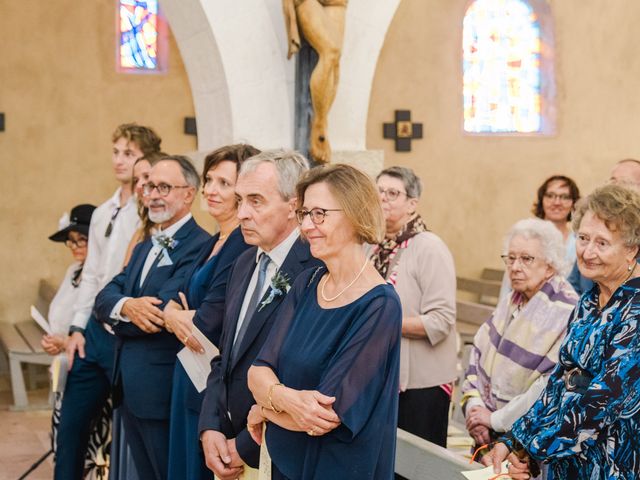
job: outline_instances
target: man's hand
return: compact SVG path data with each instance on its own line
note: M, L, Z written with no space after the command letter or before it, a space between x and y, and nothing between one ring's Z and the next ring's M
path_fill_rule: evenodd
M66 348L66 352L68 363L68 370L70 371L72 368L75 355L76 351L77 351L80 358L85 358L85 339L84 335L80 332L75 331L69 337Z
M202 434L201 439L202 445L207 467L221 480L236 480L243 471L243 463L239 456L235 447L235 439L229 440L220 432L212 430L207 430Z
M133 323L146 333L155 333L160 332L160 327L164 327L163 312L156 306L162 303L159 298L145 296L147 297L131 298L126 300L121 309L121 315L126 317Z

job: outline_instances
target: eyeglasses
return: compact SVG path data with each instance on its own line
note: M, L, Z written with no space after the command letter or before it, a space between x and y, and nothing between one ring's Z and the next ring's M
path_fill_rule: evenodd
M388 201L393 201L397 199L401 194L408 196L406 192L391 188L388 189L378 188L378 191L380 195L386 197Z
M88 240L85 238L81 238L77 240L73 240L69 239L65 241L65 245L69 248L83 248L87 246Z
M521 264L526 267L530 267L534 262L536 258L532 256L526 255L522 255L518 256L514 255L501 255L501 258L505 264L505 265L510 267L514 265L517 260L520 260Z
M190 188L190 185L185 185L179 186L162 183L156 185L152 183L146 183L143 187L143 194L146 196L150 196L154 189L157 189L159 196L166 197L170 193L172 189L185 188Z
M303 224L305 216L309 215L310 218L313 224L318 225L323 223L328 212L333 211L342 211L342 209L330 209L314 208L310 210L302 209L295 210L296 215L298 223Z
M566 194L545 193L544 196L547 199L553 201L560 199L563 202L573 201L572 195Z

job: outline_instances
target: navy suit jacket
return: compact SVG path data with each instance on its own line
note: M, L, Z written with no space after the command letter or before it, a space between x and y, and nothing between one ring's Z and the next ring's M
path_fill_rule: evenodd
M256 468L259 462L259 447L251 438L246 428L246 421L250 408L255 402L247 384L247 372L260 351L269 334L284 296L277 296L249 319L250 323L241 343L235 361L231 361L231 352L238 319L247 288L256 265L257 246L244 252L232 267L227 287L227 295L221 343L221 354L212 361L212 370L209 376L199 421L199 431L212 430L220 431L228 438L235 438L239 456L250 466ZM320 261L311 256L308 245L299 238L293 245L280 270L288 276L291 285L303 270L323 265ZM269 288L262 300L269 296Z
M140 418L161 420L169 418L173 371L176 359L176 354L181 345L174 335L163 329L157 333L150 334L143 331L131 322L114 322L110 314L117 302L124 297L138 298L145 296L158 297L163 303L157 307L163 309L166 304L184 284L184 277L199 254L204 244L211 236L198 226L193 217L175 233L173 237L177 244L168 253L173 264L164 266L153 265L140 287L140 276L146 259L153 245L149 238L135 247L130 261L126 268L109 283L96 297L94 312L98 321L111 324L117 337L113 380L117 390L121 388L127 406L134 415Z
M206 294L200 305L188 305L196 310L193 319L194 324L216 347L220 348L220 338L222 331L227 282L232 265L239 255L250 247L245 241L239 227L233 230L218 253L215 265L208 285ZM203 247L201 254L186 277L183 291L188 294L189 285L192 277L196 272L207 260L215 244L219 238L219 234L215 234ZM185 403L188 408L196 412L200 412L202 401L204 397L204 392L198 393L195 387L182 392L185 396ZM173 300L180 303L179 298Z

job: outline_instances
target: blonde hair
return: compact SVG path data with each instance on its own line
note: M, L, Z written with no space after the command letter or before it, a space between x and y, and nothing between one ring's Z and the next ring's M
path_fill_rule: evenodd
M330 164L316 167L307 172L302 178L296 187L298 208L302 207L306 190L312 185L320 183L326 183L340 205L345 215L354 228L358 242L376 244L383 240L385 229L385 222L378 192L371 178L357 168L344 164Z
M610 184L596 189L589 195L578 202L573 220L573 229L577 232L583 218L587 211L591 212L598 218L603 221L608 229L612 231L619 231L622 239L627 246L631 247L640 245L640 194L634 190L618 185Z

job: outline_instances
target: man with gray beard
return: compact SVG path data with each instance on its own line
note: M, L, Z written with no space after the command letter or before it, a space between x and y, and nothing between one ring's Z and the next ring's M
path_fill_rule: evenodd
M204 244L211 237L193 220L190 210L200 184L198 175L189 159L181 156L166 156L153 166L143 191L149 200L149 217L158 226L158 232L137 246L125 270L111 281L96 297L95 314L98 321L111 325L117 338L113 379L114 387L114 404L121 400L121 411L127 438L138 474L141 479L166 479L168 474L169 420L173 372L178 350L182 346L176 337L164 328L163 308L169 300L176 297Z

